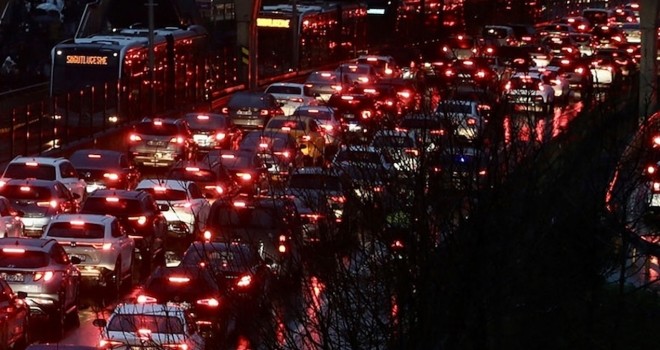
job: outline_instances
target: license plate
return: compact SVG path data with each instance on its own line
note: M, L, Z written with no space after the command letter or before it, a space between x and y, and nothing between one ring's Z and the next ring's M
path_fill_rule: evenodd
M150 140L152 141L147 141L147 145L150 146L166 146L167 144L167 143L162 141L158 141Z
M344 118L349 119L354 119L355 117L355 115L353 114L344 114Z
M252 112L248 111L237 110L236 114L239 115L251 115L251 113Z
M19 273L13 274L1 273L0 275L0 279L1 278L8 282L23 282L24 280L24 275Z
M82 262L84 262L86 259L86 255L70 254L70 258L77 257Z

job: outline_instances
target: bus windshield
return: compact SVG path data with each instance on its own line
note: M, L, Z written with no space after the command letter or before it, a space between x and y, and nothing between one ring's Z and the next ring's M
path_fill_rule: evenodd
M78 47L57 47L54 52L54 63L52 68L51 85L51 94L55 95L75 91L79 91L88 86L97 86L107 82L117 82L119 78L119 56L116 52L95 47L84 48Z

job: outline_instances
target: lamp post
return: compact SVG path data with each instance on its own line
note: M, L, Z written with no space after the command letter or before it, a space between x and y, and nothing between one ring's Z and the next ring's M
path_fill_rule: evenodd
M155 82L155 58L154 45L155 37L154 32L155 28L154 11L154 0L148 0L148 24L149 28L148 41L148 54L150 77L150 86L151 114L154 115L156 111L156 105Z

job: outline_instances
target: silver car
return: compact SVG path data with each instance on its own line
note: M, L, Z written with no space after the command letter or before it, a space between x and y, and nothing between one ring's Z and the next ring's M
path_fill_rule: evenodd
M68 317L78 318L79 289L81 276L80 270L74 265L81 261L76 258L70 259L63 247L55 239L42 239L15 237L0 238L0 277L9 283L14 291L27 293L26 300L30 308L31 314L47 316L49 322L46 328L53 330L61 336L64 330L65 322Z

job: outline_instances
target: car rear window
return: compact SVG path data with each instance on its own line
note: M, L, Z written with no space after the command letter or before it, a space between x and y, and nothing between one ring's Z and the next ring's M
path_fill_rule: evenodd
M190 128L195 130L202 129L219 129L227 127L227 121L224 116L210 115L186 115L183 119L187 121Z
M50 225L46 234L48 237L65 238L95 239L100 239L104 238L105 227L103 225L91 223L63 222L55 222Z
M39 251L24 250L16 245L11 247L5 247L0 250L0 267L23 268L39 268L48 266L50 260L46 252Z
M15 200L50 200L53 196L49 188L43 187L23 185L5 185L0 188L0 194L10 199Z
M167 188L168 189L159 189L157 190L153 188L142 188L138 190L142 190L151 194L155 200L174 201L186 200L187 196L186 191Z
M84 202L80 212L82 213L105 214L122 217L139 214L144 212L138 200L120 198L116 197L88 197Z
M115 314L111 319L107 327L107 331L136 333L140 329L146 329L154 333L180 334L184 333L184 327L181 319L177 317L164 316L158 315L136 314Z
M178 132L178 128L176 125L168 123L164 123L157 125L151 122L144 122L136 125L135 128L135 132L139 134L148 135L161 136L165 136L176 135Z
M269 129L279 129L288 128L291 130L305 130L305 123L299 120L281 119L272 119L268 122L267 127Z
M216 177L215 173L208 169L197 169L175 168L170 171L168 178L176 180L191 181L209 182L216 181Z
M294 86L269 86L265 92L275 94L299 95L302 95L302 90L300 87Z
M19 179L23 179L32 178L40 180L56 180L56 170L53 165L43 164L39 164L29 165L25 163L10 163L7 167L4 176L6 178Z
M99 153L89 153L75 152L68 158L77 170L82 168L89 169L115 169L119 168L120 158L121 156L119 154Z

